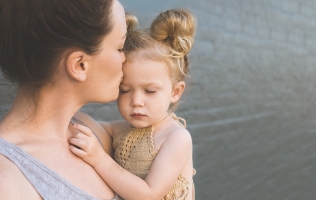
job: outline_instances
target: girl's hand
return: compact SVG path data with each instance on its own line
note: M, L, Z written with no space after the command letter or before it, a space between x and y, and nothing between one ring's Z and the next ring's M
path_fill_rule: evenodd
M105 152L90 128L87 127L79 124L74 124L74 128L78 130L79 132L74 134L69 140L70 146L70 151L82 159L93 167L95 167L101 162L105 155Z

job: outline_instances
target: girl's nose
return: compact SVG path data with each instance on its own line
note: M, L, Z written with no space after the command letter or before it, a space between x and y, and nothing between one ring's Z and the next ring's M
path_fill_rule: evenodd
M134 107L140 107L144 106L144 102L140 94L134 94L131 101L131 106Z

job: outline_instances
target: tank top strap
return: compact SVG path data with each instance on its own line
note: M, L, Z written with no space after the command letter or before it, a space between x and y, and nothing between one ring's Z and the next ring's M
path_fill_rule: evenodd
M5 139L0 138L0 153L6 157L14 163L20 170L41 196L44 200L68 199L89 200L97 200L97 198L91 196L70 183L64 179L56 173L48 168L33 157L29 154L17 146L4 140Z

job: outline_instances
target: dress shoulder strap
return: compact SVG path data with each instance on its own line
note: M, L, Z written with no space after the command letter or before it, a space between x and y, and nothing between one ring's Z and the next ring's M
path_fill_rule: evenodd
M170 114L162 120L159 122L151 126L154 130L156 128L170 117L171 117L179 123L177 124L179 124L185 128L186 128L186 120L183 118L175 116L177 115L173 112ZM180 122L181 120L182 122L182 123Z
M179 117L178 118L174 112L172 113L171 114L172 118L176 120L179 124L185 128L186 128L186 120L183 118ZM181 120L182 122L183 123L180 122Z

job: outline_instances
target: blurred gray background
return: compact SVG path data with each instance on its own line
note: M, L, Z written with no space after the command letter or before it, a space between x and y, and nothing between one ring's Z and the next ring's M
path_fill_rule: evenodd
M316 174L316 112L316 105L314 101L316 97L316 11L316 1L312 0L170 0L120 0L125 9L138 17L142 27L147 27L158 13L170 8L188 8L196 14L198 21L198 27L195 46L190 54L192 69L187 91L181 101L177 114L187 120L188 128L192 135L194 146L194 163L197 173L194 178L197 200L285 200L316 199ZM116 104L113 102L105 105L97 104L90 104L81 109L99 120L111 120L120 118L116 108ZM0 119L5 115L14 97L14 86L0 77Z

